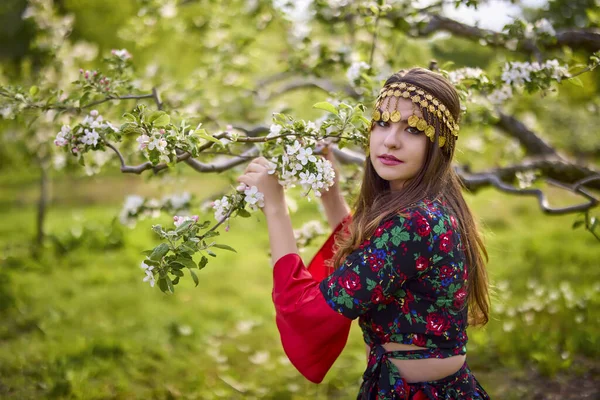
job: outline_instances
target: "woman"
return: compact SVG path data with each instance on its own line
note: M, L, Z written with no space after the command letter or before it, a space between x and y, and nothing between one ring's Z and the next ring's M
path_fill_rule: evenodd
M352 217L336 183L322 198L329 224L336 229L306 269L297 249L283 191L276 178L268 174L269 162L263 158L255 159L238 179L244 185L257 187L265 196L264 212L268 226L274 273L273 297L277 323L284 349L294 366L309 380L319 384L345 345L352 320L358 318L368 350L368 363L358 395L358 399L489 399L466 365L467 324L483 325L488 321L489 302L484 258L487 254L461 191L459 180L451 165L458 133L460 105L456 90L440 74L416 68L391 75L382 89L373 113L363 181Z

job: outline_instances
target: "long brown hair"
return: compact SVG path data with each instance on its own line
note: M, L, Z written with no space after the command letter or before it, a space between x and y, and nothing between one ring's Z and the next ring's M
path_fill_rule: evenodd
M347 256L372 235L379 224L385 219L399 213L408 206L428 197L434 198L442 195L457 218L462 242L464 246L469 275L467 290L468 295L469 323L473 325L485 325L489 318L489 304L488 279L485 265L488 260L488 255L472 214L462 194L462 183L451 165L455 146L446 146L441 150L438 145L438 139L440 123L435 116L437 123L434 143L427 139L428 145L424 165L417 175L406 183L401 191L391 191L389 183L377 174L368 156L366 160L364 174L360 192L353 208L354 212L348 235L339 234L336 238L337 251L333 259L333 267L338 269ZM449 109L456 121L460 119L460 102L457 92L447 80L437 73L421 68L414 68L407 71L400 71L389 78L384 85L401 82L418 86L435 96Z

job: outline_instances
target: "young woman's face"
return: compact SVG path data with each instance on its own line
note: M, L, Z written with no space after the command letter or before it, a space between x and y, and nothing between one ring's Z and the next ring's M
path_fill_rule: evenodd
M402 119L398 122L376 122L370 134L370 158L376 172L383 179L389 181L391 190L400 190L407 181L416 176L424 164L429 138L415 127L410 127L407 122L407 118L413 114L413 106L411 100L400 98L395 108L402 114ZM416 109L414 115L421 117L420 109ZM384 110L388 107L385 102L381 105Z

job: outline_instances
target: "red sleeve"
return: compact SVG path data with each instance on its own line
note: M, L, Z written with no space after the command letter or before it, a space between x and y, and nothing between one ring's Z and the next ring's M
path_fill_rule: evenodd
M325 262L333 257L334 253L335 235L344 228L347 228L352 219L351 213L347 215L335 229L307 266L308 270L315 280L320 281L328 276L333 272L333 268L326 266Z
M276 321L285 353L297 370L311 382L320 383L342 351L346 344L351 324L351 320L334 311L326 302L319 288L319 281L315 280L304 265L299 255L295 253L290 253L280 258L276 263L273 270L274 284L272 295L276 313Z

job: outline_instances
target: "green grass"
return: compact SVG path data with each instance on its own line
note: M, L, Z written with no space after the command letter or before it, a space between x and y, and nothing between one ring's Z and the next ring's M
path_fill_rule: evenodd
M272 280L265 223L261 216L231 221L231 230L218 239L237 248L238 254L222 251L199 274L200 282L197 288L187 276L176 288L175 296L164 295L141 281L140 252L158 243L149 226L157 221L141 221L134 230L125 229L122 246L105 248L102 240L119 208L124 193L149 193L166 184L158 181L144 183L141 177L114 177L55 181L47 229L56 235L88 225L96 238L62 256L47 248L44 256L37 260L28 256L26 241L34 235L35 182L24 185L11 184L3 187L0 232L2 251L0 258L0 398L16 399L61 398L102 399L155 399L172 398L199 399L241 398L288 399L353 399L366 363L360 330L355 323L348 346L321 385L313 385L300 376L284 357L274 322L274 312L270 297ZM533 200L515 198L489 190L467 198L482 222L490 255L489 273L497 286L492 319L486 328L470 330L469 358L473 371L495 399L516 399L532 393L566 373L574 379L598 370L599 312L600 244L588 233L570 228L575 216L550 217L542 215ZM206 180L192 179L185 185L201 199L228 187L222 176L211 176ZM316 204L299 202L300 209L293 217L295 227L318 216ZM316 249L318 242L302 255L307 262ZM558 300L548 302L549 292L558 291ZM534 370L542 373L537 380L528 380ZM561 282L568 282L570 292L560 288ZM524 309L524 303L541 310ZM159 222L171 224L166 215Z

